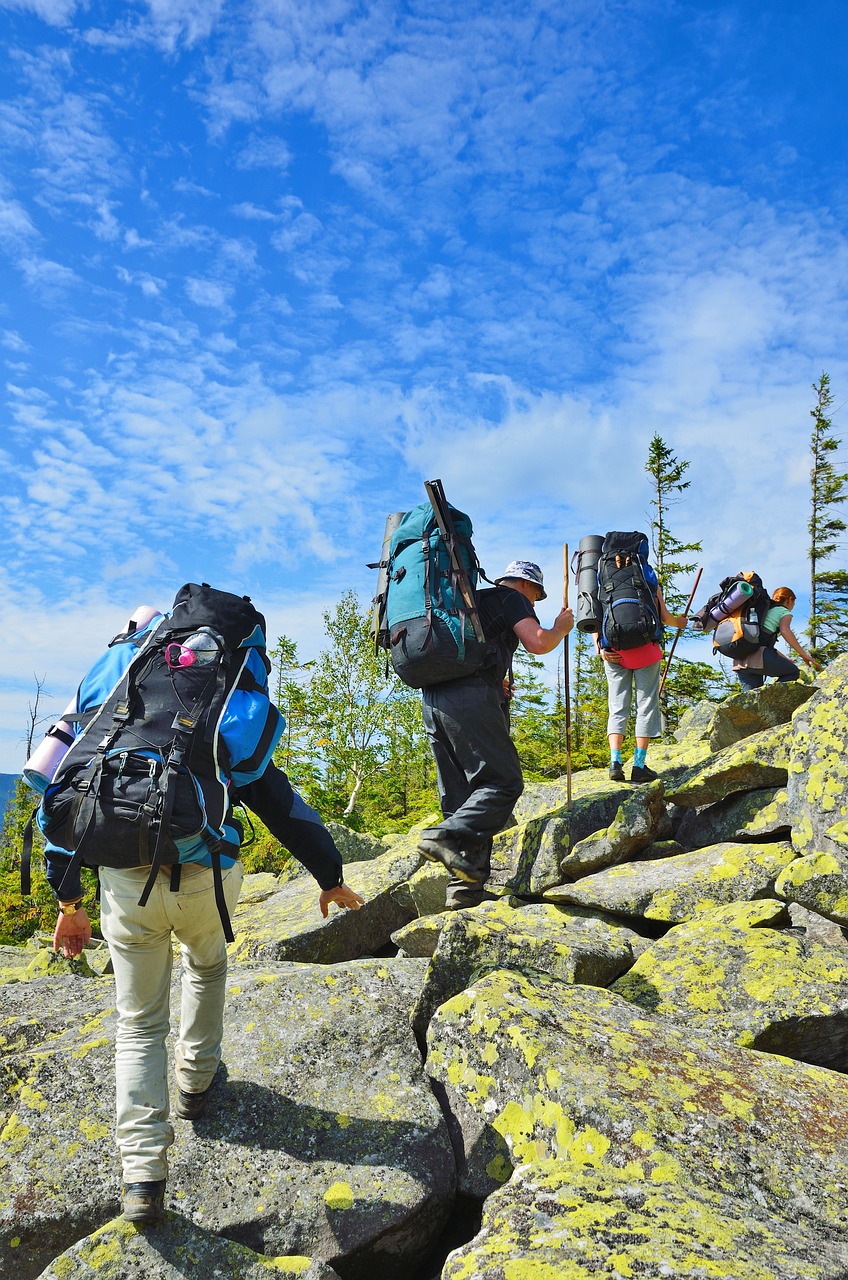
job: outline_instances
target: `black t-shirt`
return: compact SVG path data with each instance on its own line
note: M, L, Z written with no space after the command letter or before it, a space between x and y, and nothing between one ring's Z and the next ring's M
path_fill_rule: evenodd
M497 685L501 684L508 671L512 657L520 643L513 627L524 618L532 618L539 623L531 602L521 592L509 587L495 587L478 591L476 595L479 616L486 639L491 642L492 654L479 673Z

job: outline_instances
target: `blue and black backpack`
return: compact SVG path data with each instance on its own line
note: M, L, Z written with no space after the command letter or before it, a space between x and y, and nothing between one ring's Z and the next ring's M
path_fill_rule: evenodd
M656 597L658 579L648 563L648 539L642 532L614 532L606 533L598 562L598 600L602 615L601 632L601 647L614 650L629 650L661 639L663 634Z
M460 590L457 574L452 566L450 552L430 503L424 503L405 513L391 535L388 558L385 563L385 590L377 596L378 617L375 629L379 644L388 650L395 674L406 684L416 689L442 683L477 672L490 654L490 646L477 640ZM469 516L450 505L454 534L454 544L471 590L475 591L482 573L471 541L473 530Z
M284 727L284 719L268 695L265 621L249 600L205 585L186 584L177 594L170 616L157 615L143 630L118 636L82 681L77 699L76 736L42 798L37 820L49 848L72 855L66 878L70 883L78 867L151 868L139 905L145 904L161 866L172 866L171 888L178 888L180 864L192 862L213 867L216 900L228 940L233 938L223 894L221 868L236 861L241 841L240 825L232 816L229 788L247 785L263 775Z

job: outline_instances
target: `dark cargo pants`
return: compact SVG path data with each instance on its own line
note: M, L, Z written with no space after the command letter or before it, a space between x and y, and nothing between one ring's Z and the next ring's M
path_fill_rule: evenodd
M521 766L509 732L509 705L501 700L499 689L483 677L474 676L423 689L423 721L436 763L439 793L444 820L437 830L455 841L466 858L481 871L478 888L461 881L451 882L448 897L461 906L479 896L490 869L492 837L509 823L513 808L523 790Z

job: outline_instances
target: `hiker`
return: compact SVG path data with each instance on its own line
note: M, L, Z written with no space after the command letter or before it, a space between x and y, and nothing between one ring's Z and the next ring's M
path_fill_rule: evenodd
M775 637L770 644L761 646L748 656L734 659L733 669L744 689L760 688L769 676L775 677L778 682L789 682L797 680L801 674L799 668L790 658L773 647L778 638L783 638L791 650L798 654L804 664L815 670L821 670L821 663L810 655L799 643L791 628L792 613L796 600L795 594L789 587L779 587L771 595L773 603L763 618L762 629Z
M446 903L448 910L474 906L488 898L483 886L489 874L493 836L505 827L523 790L522 768L508 729L512 658L520 642L527 652L539 655L552 652L573 627L573 610L563 607L549 630L541 627L533 605L546 598L540 566L524 559L511 562L492 587L476 593L477 609L488 646L488 657L475 673L422 688L424 724L435 759L443 823L422 831L418 846L425 858L442 863L451 874Z
M268 697L264 647L264 620L246 600L191 583L178 594L170 621L151 610L152 620L143 629L120 635L82 681L75 711L66 714L78 736L45 792L38 820L46 835L46 875L60 906L52 944L67 957L78 956L91 937L91 923L82 905L81 864L99 866L102 933L109 947L116 983L116 1139L122 1162L123 1215L132 1222L153 1223L163 1214L168 1148L175 1139L169 1116L166 1040L170 1027L172 935L180 942L182 963L180 1028L175 1049L176 1116L193 1122L204 1113L210 1086L220 1062L230 917L237 903L244 873L238 857L241 831L232 814L232 800L243 800L279 836L285 832L294 853L320 883L319 907L326 918L330 903L356 910L364 900L343 882L341 858L326 828L269 760L283 727L282 716ZM159 870L160 838L156 838L152 865L138 865L143 815L119 821L108 808L113 789L124 797L143 782L151 803L158 789L165 796L174 744L155 745L157 715L171 736L179 718L160 696L170 688L188 720L200 705L197 690L212 689L195 722L208 728L202 742L188 735L176 774L204 792L206 825L198 839L185 839L174 832L181 795L177 786ZM52 824L63 831L56 809L67 778L89 777L86 790L72 787L78 798L93 791L97 802L79 833L72 815L64 819L73 856L51 837ZM243 639L230 643L219 634L226 626L175 629L179 609L197 621L203 610L217 623L214 607L222 597L235 601ZM116 851L126 828L136 853L119 866L104 864L97 834L101 826L112 837ZM115 740L129 730L136 750L101 752L103 723ZM220 737L224 751L208 778L196 764L205 752L216 749ZM228 658L209 663L204 685L203 663L213 651L211 637ZM211 820L216 795L222 806L221 822ZM89 742L85 734L94 719L102 726ZM218 771L225 757L228 785Z
M634 695L636 706L635 737L636 744L629 781L636 783L652 782L658 775L645 763L650 739L661 736L662 730L659 691L662 656L660 644L665 626L681 629L687 625L687 615L672 615L668 610L655 572L647 559L648 545L646 535L609 533L605 538L599 564L599 598L603 611L603 625L594 634L595 651L602 658L608 689L608 710L607 733L610 749L609 778L616 782L626 781L621 753Z

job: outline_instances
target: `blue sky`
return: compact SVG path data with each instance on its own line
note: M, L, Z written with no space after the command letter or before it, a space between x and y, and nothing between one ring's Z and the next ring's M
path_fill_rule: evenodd
M60 711L96 653L140 602L168 605L183 581L201 580L250 594L268 616L270 637L290 633L308 658L321 642L321 613L351 586L368 600L386 514L423 500L423 479L440 476L452 501L472 514L481 560L492 577L516 554L544 565L552 604L561 592L562 543L611 528L645 528L650 494L643 462L654 431L690 462L691 487L672 517L679 538L703 538L704 585L741 568L758 568L768 585L796 585L804 625L811 382L829 371L841 433L848 396L848 276L845 65L848 13L843 3L573 0L569 3L427 0L419 4L268 0L0 0L0 355L2 374L0 773L18 770L34 676L45 677L49 710Z

